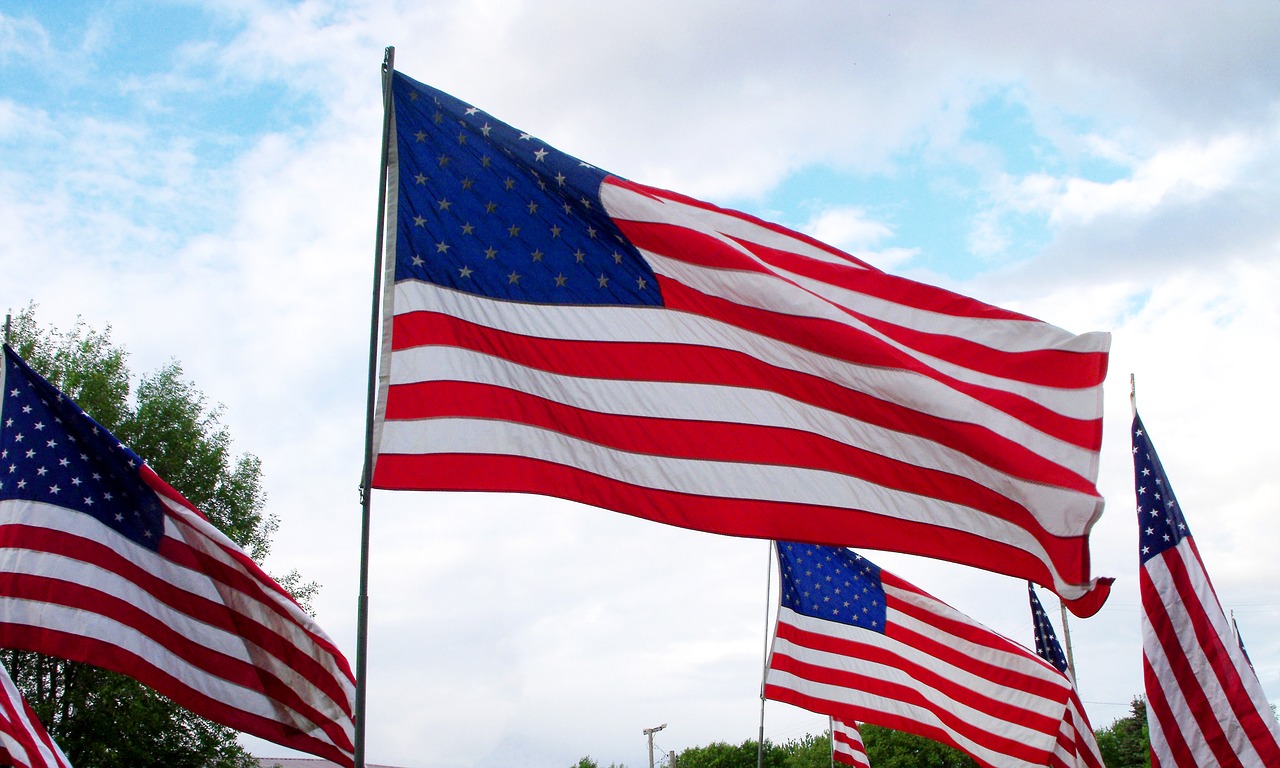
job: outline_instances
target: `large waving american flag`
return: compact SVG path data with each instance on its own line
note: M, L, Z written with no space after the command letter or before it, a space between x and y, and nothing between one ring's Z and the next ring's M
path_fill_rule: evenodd
M1108 334L1074 335L1040 321L886 273L811 238L747 215L614 177L435 89L394 73L390 176L384 334L373 486L390 489L512 491L556 496L667 523L726 534L859 546L918 553L1028 578L1057 590L1083 615L1098 609L1108 590L1089 574L1088 532L1103 507L1096 486Z
M1000 635L848 549L778 541L781 604L766 673L765 696L846 722L863 722L920 735L961 750L988 768L1102 768L1092 736L1083 737L1074 730L1088 723L1072 716L1079 703L1073 687L1063 674L1029 650Z
M0 646L24 649L103 667L135 678L197 714L229 727L351 767L354 762L354 680L344 655L287 592L137 456L32 369L6 345L0 375Z
M1271 711L1259 681L1220 604L1163 467L1139 416L1133 416L1132 439L1138 519L1144 674L1153 768L1193 768L1214 765L1250 768L1280 765L1280 727Z

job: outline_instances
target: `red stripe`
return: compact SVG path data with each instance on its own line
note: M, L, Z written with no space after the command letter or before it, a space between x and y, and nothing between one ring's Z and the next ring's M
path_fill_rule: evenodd
M52 741L20 693L15 700L7 690L0 698L0 712L3 716L0 722L3 733L25 752L28 759L20 760L0 743L0 759L6 759L10 764L24 768L31 768L37 764L41 766L52 765L66 765L58 759L56 748L52 747ZM42 745L53 755L54 763L48 763L40 757ZM0 667L0 675L8 676Z
M934 417L915 410L883 401L820 377L771 366L747 354L715 348L667 344L633 344L545 339L496 331L445 314L416 312L394 317L393 334L395 350L434 345L454 346L479 352L530 367L569 376L615 380L672 382L740 387L771 392L856 420L891 430L924 437L943 446L971 455L975 460L1022 478L1095 496L1096 489L1092 482L986 427Z
M843 719L851 719L922 736L969 754L983 768L1007 768L973 756L967 748L961 745L951 733L941 727L893 712L823 698L773 684L766 684L765 689L765 698L820 713L834 713ZM1015 745L1017 752L1032 755L1026 761L1032 764L1047 763L1049 752L1038 750L1027 750L1024 745ZM978 736L972 740L981 746L989 746L990 734L977 730L960 729L964 737Z
M1162 603L1150 603L1144 593L1143 606L1158 606L1155 617L1148 612L1154 630L1177 673L1175 677L1196 714L1210 748L1224 766L1240 759L1235 748L1219 721L1236 722L1266 765L1280 765L1280 749L1266 724L1262 720L1221 637L1213 626L1179 551L1181 545L1160 555L1178 592L1176 597L1186 613L1186 621L1176 621L1164 611ZM1212 699L1194 671L1206 667L1211 671L1222 690L1221 697L1215 692ZM1183 655L1180 639L1192 639L1200 652L1201 662L1194 665ZM1150 574L1143 568L1143 588L1150 580ZM1202 568L1197 553L1191 552L1196 567ZM1152 598L1159 600L1154 582L1151 583Z
M1184 544L1203 582L1206 593L1202 594L1196 588L1184 559L1177 557L1175 577L1184 605L1188 606L1191 625L1198 647L1202 649L1223 692L1224 700L1218 703L1226 707L1221 716L1228 721L1235 720L1265 764L1280 766L1280 746L1244 683L1241 670L1236 664L1231 652L1239 647L1233 642L1230 646L1213 625L1206 611L1213 610L1221 616L1221 609L1193 539L1187 537ZM1174 553L1168 552L1164 556L1170 559ZM1265 717L1273 717L1269 711Z
M935 380L954 390L1011 416L1045 433L1072 444L1095 451L1099 449L1101 438L1101 419L1081 420L1061 415L1026 397L962 381L925 364L870 334L830 319L790 316L780 319L777 313L747 306L705 294L660 277L665 304L669 309L700 314L737 327L861 366L913 372Z
M499 420L536 426L628 452L702 460L798 467L839 473L888 488L972 507L1034 532L1040 528L1039 522L1023 507L974 481L949 473L923 468L800 430L731 423L667 419L598 413L493 385L446 381L392 386L387 400L386 419L397 420L450 417Z
M558 497L681 527L745 537L779 539L840 546L857 546L918 554L1019 576L1043 583L1054 583L1043 561L1024 550L968 532L907 521L864 510L705 496L652 489L604 477L571 467L519 456L455 454L403 455L382 453L377 457L372 486L389 490L485 491L530 493ZM1048 556L1067 567L1065 579L1081 579L1081 568L1087 568L1087 538L1054 540Z
M806 674L799 675L807 679L908 702L934 710L945 720L959 717L924 699L919 689L933 688L952 699L1000 721L1015 723L1043 733L1056 733L1059 729L1060 721L992 697L950 679L934 668L917 663L890 649L811 631L780 621L775 636L805 648L871 664L880 664L906 672L919 687L901 687L897 684L858 674L859 680L845 680L843 671L813 665L814 670L826 670L817 677ZM1039 698L1052 698L1062 690L1054 687L1046 692L1043 683L966 657L937 642L919 643L921 636L903 632L902 645L924 653L944 664L965 670L1011 692L1024 692ZM790 663L806 664L776 652L770 660L770 668L800 674Z
M669 200L693 207L726 215L804 243L811 247L870 270L877 270L872 265L809 236L739 211L721 208L712 204L668 190L647 186L614 176L609 176L603 183L627 189L656 200ZM622 225L626 220L614 219L615 224Z
M329 737L339 744L346 737L332 719L314 708L287 683L259 666L222 654L186 637L158 618L125 600L82 584L23 574L0 574L0 597L60 605L89 614L97 614L129 627L164 647L211 678L219 678L277 701L323 728ZM127 666L113 666L113 662L132 663L135 657L131 654L93 658L71 657L75 650L50 645L31 650L92 663L136 678L137 669ZM175 676L174 680L180 689L165 693L192 710L192 695L200 699L205 697ZM108 643L111 638L99 638Z
M89 663L126 674L190 709L231 728L256 735L288 747L316 755L348 767L355 763L349 754L354 748L346 739L337 742L343 749L275 721L256 715L208 696L190 687L148 660L111 643L98 638L25 625L0 623L6 646L56 655L71 661Z
M1217 759L1225 766L1239 763L1216 717L1216 705L1210 701L1197 676L1195 668L1182 650L1179 626L1164 609L1161 594L1152 580L1148 568L1142 567L1139 576L1142 601L1151 630L1163 650L1172 671L1174 687L1202 732L1207 745ZM1171 550L1160 556L1168 567L1179 558L1177 552ZM1187 609L1192 610L1194 606L1188 605Z
M1060 675L1053 667L1038 657L1029 653L1021 646L996 633L961 616L944 615L929 608L886 593L886 599L891 609L929 625L935 626L949 635L961 638L978 646L989 648L1000 653L1024 659L1030 664L1043 671L1045 677L1034 677L1040 687L1050 686L1056 689L1060 687L1056 683ZM883 585L902 591L913 593L932 603L944 606L940 601L892 573L882 570L880 576Z
M949 710L933 705L915 688L882 680L853 672L814 665L775 653L771 662L771 669L792 674L803 679L840 687L874 696L881 696L904 704L922 708L936 716L945 727L987 749L1035 764L1042 764L1047 761L1048 750L1035 750L1019 740L998 735L984 728L968 722ZM865 722L880 724L877 717L859 717Z
M1163 743L1171 754L1174 764L1166 765L1161 763L1157 754L1154 740L1150 751L1152 768L1198 768L1197 762L1191 752L1185 736L1171 705L1170 692L1165 690L1163 680L1157 675L1144 653L1144 677L1148 717L1154 717L1158 723L1163 736ZM1184 708L1179 703L1179 709Z
M183 590L135 563L105 544L56 530L22 525L0 525L0 548L28 549L74 558L116 574L175 611L239 637L279 659L345 709L348 696L336 679L316 660L265 625L226 606ZM7 577L24 584L22 595L28 599L71 606L108 615L143 632L207 672L280 699L295 709L307 707L291 687L258 667L231 660L176 632L163 622L131 604L118 601L89 586L14 574ZM172 539L162 549L167 553L191 552ZM73 602L72 594L82 595L80 602ZM255 601L255 607L266 608L266 604Z
M1001 310L945 290L875 271L818 261L813 258L765 246L734 240L762 260L763 264L714 237L673 224L623 222L622 227L629 240L643 250L707 268L763 274L803 290L842 314L864 321L910 349L974 370L1035 384L1071 389L1095 387L1103 382L1107 366L1106 352L1074 352L1049 348L1015 352L999 350L944 331L946 320L939 319L935 333L905 327L857 311L856 298L851 306L821 297L770 267L786 271L851 292L951 317L1035 323L1048 328L1038 321ZM678 281L663 277L664 304L672 309L684 306L673 301L667 286ZM804 319L788 314L783 323L773 323L775 328ZM707 311L709 315L729 321L723 312ZM860 343L875 337L857 336L852 340ZM836 324L850 333L858 333L851 328Z

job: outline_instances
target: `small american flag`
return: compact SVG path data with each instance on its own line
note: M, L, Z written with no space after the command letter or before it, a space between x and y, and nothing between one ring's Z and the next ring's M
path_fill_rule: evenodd
M832 747L832 758L833 762L858 768L870 768L870 764L862 738L860 730L856 722L846 722L833 717L831 721Z
M1140 418L1135 414L1131 429L1138 519L1144 674L1153 768L1194 768L1211 765L1257 767L1280 767L1280 731L1260 684L1218 600L1173 489Z
M1107 334L1075 335L1025 316L883 272L811 238L750 216L615 177L440 91L394 72L389 221L384 328L373 486L390 489L507 491L547 494L685 527L735 535L874 547L942 558L1035 580L1064 595L1083 616L1099 608L1108 589L1088 574L1088 532L1102 508L1095 484L1101 435L1101 391L1110 347Z
M1058 641L1051 622L1036 594L1034 584L1028 583L1029 599L1034 628L1035 649L1038 655L1050 663L1065 675L1069 673L1069 662Z
M0 764L15 766L15 768L71 768L69 761L49 735L15 685L4 667L0 665Z
M1050 766L1067 766L1080 765L1092 768L1103 768L1099 751L1092 728L1076 690L1068 659L1064 653L1048 616L1038 598L1033 585L1029 584L1029 600L1033 619L1036 654L1051 664L1072 683L1072 694L1059 736L1059 745Z
M781 701L847 722L869 723L923 736L966 752L981 765L1002 768L1062 766L1101 768L1101 759L1076 754L1078 744L1086 747L1093 742L1077 735L1072 709L1079 706L1072 685L1061 673L1027 649L999 635L850 550L804 544L778 542L781 604L766 675L765 698Z
M345 657L286 591L131 451L31 368L5 344L0 377L0 644L100 666L133 677L200 715L232 728L349 766L353 764L353 679Z

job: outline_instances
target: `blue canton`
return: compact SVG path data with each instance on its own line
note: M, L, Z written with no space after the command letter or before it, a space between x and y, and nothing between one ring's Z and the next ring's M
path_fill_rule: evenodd
M499 299L558 304L660 305L661 297L653 271L605 212L598 192L607 174L448 95L396 73L393 84L399 176L396 280L425 280L442 286Z
M1144 563L1176 545L1191 534L1154 448L1139 417L1135 415L1132 426L1132 448L1135 465L1135 492L1139 525L1139 543L1140 563Z
M1068 673L1069 666L1068 661L1057 639L1052 625L1037 596L1033 585L1029 581L1028 586L1031 611L1033 616L1035 646L1037 654L1064 674Z
M842 548L778 541L782 604L804 615L838 622L878 632L884 632L886 618L886 601L878 567L853 551Z
M3 403L0 407L0 500L20 500L45 503L88 514L139 544L156 550L163 535L163 513L155 493L143 483L139 474L143 461L31 368L5 344L4 353Z

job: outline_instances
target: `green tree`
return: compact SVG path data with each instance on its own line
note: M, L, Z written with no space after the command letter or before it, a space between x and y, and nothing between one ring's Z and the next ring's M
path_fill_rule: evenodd
M32 305L14 318L11 345L32 366L150 464L154 470L207 515L210 520L260 562L266 556L278 521L264 511L260 461L253 455L231 456L229 433L220 422L221 408L210 406L201 392L183 378L181 366L174 360L151 374L142 376L134 392L125 350L112 342L109 329L94 331L80 321L69 331L38 327ZM130 678L92 666L10 649L3 654L5 666L40 718L76 768L244 768L257 764L236 741L236 732L196 716ZM305 600L318 588L293 572L279 580Z
M928 738L891 729L862 723L861 731L869 762L876 768L977 768L977 763L966 754Z
M756 768L758 756L758 742L754 740L747 740L738 745L732 745L725 742L714 742L708 745L689 748L679 753L676 762L677 768ZM782 749L765 739L763 754L763 763L766 768L785 768L785 754Z
M809 734L799 739L790 739L779 748L784 757L782 762L783 768L831 768L831 735L828 731L817 735Z
M1100 753L1107 768L1151 768L1150 739L1147 721L1145 699L1141 696L1133 698L1130 714L1114 721L1111 725L1096 732L1096 738Z
M583 757L573 766L570 768L600 768L598 761L597 761L588 755ZM609 768L626 768L623 765L611 763Z

